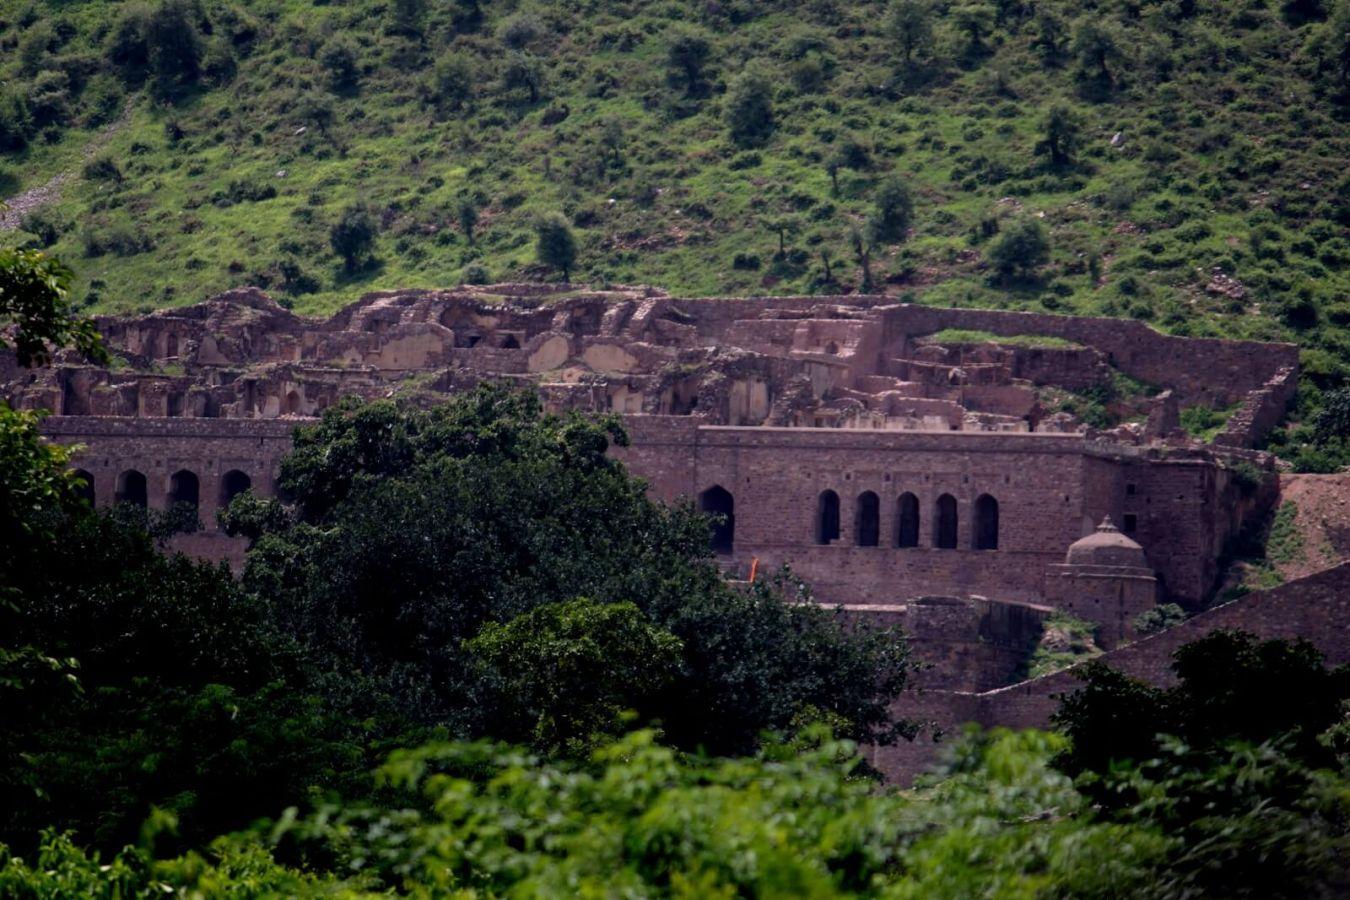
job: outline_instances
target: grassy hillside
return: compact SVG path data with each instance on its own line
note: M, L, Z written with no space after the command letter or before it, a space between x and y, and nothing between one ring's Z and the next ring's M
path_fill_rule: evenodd
M1305 344L1314 386L1331 388L1345 378L1350 354L1350 134L1343 119L1350 90L1350 1L1207 0L965 3L711 0L707 2L397 0L116 3L7 1L0 19L0 192L14 197L66 172L57 202L22 217L24 231L74 264L92 309L124 311L191 302L232 285L261 284L302 312L328 313L366 289L558 276L536 261L534 222L554 211L570 220L579 246L573 281L649 283L692 294L836 291L861 287L865 255L878 288L930 302L1134 316L1172 333L1293 339ZM331 247L330 230L353 204L369 210L377 230L372 253L345 265ZM460 222L466 202L478 217L472 242Z

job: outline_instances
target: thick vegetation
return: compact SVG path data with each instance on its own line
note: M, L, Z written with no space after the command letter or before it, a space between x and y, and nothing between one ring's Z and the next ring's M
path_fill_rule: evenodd
M342 405L302 432L282 474L283 503L237 497L225 521L253 541L245 578L159 551L156 541L195 517L122 507L99 513L86 507L64 450L40 442L36 416L0 405L0 841L0 894L7 897L316 896L952 897L1131 896L1334 897L1350 879L1350 792L1345 717L1350 671L1328 671L1312 647L1219 632L1177 652L1175 687L1156 689L1094 664L1056 718L1062 733L968 734L925 788L906 794L876 784L843 734L882 743L904 729L886 710L907 674L900 637L850 629L784 591L787 577L743 594L724 585L707 557L708 525L689 510L657 508L604 450L622 435L612 423L542 416L534 399L487 387L443 408L413 412L390 404ZM60 342L88 332L51 291L25 281L30 338Z

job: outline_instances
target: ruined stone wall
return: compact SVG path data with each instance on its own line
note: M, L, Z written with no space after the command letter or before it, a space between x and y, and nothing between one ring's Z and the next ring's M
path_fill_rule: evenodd
M273 495L280 462L290 448L293 423L216 419L130 419L106 417L52 417L43 421L42 430L49 439L83 447L71 463L91 485L96 506L111 505L134 472L144 476L146 505L152 509L166 509L174 500L175 479L183 481L181 473L190 473L196 480L201 532L175 537L172 548L212 559L241 560L244 541L227 537L217 528L216 511L227 503L229 492L245 485L263 496Z
M1173 337L1154 331L1143 323L1127 319L1063 316L1037 313L910 306L906 305L886 310L888 341L903 346L909 339L948 329L979 330L1001 335L1049 335L1089 346L1106 353L1111 366L1150 385L1174 390L1183 404L1228 405L1242 400L1247 392L1260 388L1282 368L1298 369L1297 345Z
M1240 629L1264 639L1307 639L1325 655L1328 666L1350 664L1350 562L1341 564L1267 591L1256 592L1198 615L1173 628L1105 653L1099 660L1131 676L1160 686L1173 683L1172 654L1180 647L1219 629ZM913 743L903 742L898 746L866 748L869 760L890 777L905 783L932 764L941 752L942 743L968 722L987 727L1046 728L1062 697L1080 687L1076 666L1044 677L981 693L923 690L907 693L893 706L896 716L927 720L928 726Z
M1290 368L1282 369L1261 387L1251 392L1225 424L1224 428L1214 439L1214 444L1246 448L1254 447L1277 425L1282 421L1297 390L1297 370Z

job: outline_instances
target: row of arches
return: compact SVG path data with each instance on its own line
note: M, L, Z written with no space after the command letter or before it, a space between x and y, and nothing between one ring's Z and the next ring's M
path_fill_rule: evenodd
M855 499L853 535L855 546L876 547L881 545L881 499L874 491L864 491ZM982 493L973 504L974 520L970 538L970 548L976 550L997 550L999 545L999 503L992 495ZM932 546L937 549L958 549L959 522L958 505L954 496L943 493L934 502L932 512ZM898 548L919 547L921 523L920 502L916 495L906 492L897 497L895 523L891 545ZM837 491L827 490L820 494L817 503L815 530L816 543L827 546L841 537L841 501Z
M201 481L198 475L183 468L170 476L166 497L166 505L186 504L199 509L202 496ZM117 476L113 501L147 508L149 499L149 484L146 474L134 469L128 469ZM251 478L247 473L237 469L228 471L221 476L217 493L218 506L227 506L235 497L252 487ZM91 506L97 503L94 476L86 470L78 469L74 472L83 482L79 493Z
M720 485L715 485L700 493L698 500L699 511L711 516L710 539L712 551L721 554L733 553L735 539L735 503L733 495ZM857 495L854 509L853 536L856 547L881 547L881 501L878 494L869 490ZM999 503L992 495L982 493L974 502L970 546L973 550L997 550L999 546ZM889 543L896 548L915 548L920 546L921 522L920 500L912 493L906 492L897 497L894 532ZM943 493L934 502L932 512L932 546L937 549L957 549L959 542L959 512L955 496ZM841 501L838 493L827 489L818 496L815 520L815 539L817 544L827 545L841 539Z

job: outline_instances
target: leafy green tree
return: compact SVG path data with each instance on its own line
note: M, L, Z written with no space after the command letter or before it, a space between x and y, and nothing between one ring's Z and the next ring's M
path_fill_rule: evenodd
M1154 634L1175 626L1185 621L1187 617L1185 611L1175 603L1164 603L1156 606L1140 614L1134 621L1134 628L1142 635Z
M667 48L667 66L670 83L682 85L686 97L701 96L706 90L705 71L708 60L711 54L711 44L704 34L688 29L682 29L674 33Z
M72 273L56 259L38 251L0 248L0 325L12 325L14 329L11 339L0 331L0 348L12 348L22 365L42 364L50 359L53 347L70 346L93 361L106 361L108 357L94 323L74 313L69 291Z
M463 52L453 51L443 55L437 59L431 78L431 90L435 103L440 109L454 111L461 109L472 99L476 80L475 69L472 58Z
M472 197L464 197L458 203L456 209L456 215L461 229L468 244L473 245L475 240L475 228L479 220L480 214L477 202Z
M145 43L149 66L154 76L156 90L162 96L170 95L183 86L195 83L200 75L203 56L203 44L195 21L194 8L188 0L164 0L145 19Z
M1050 240L1048 232L1038 220L1025 216L1002 230L1000 234L990 245L986 252L986 260L994 269L999 279L1005 282L1029 278L1037 268L1050 260Z
M376 223L366 207L362 204L352 204L345 209L338 220L330 230L330 244L334 252L343 259L345 268L349 271L355 271L361 262L367 258L373 249L377 233Z
M801 229L801 219L791 215L783 215L767 218L763 224L767 229L778 236L778 244L777 259L786 259L786 242L788 237L798 234Z
M522 92L530 105L536 104L541 96L544 84L544 74L540 63L534 56L517 51L511 51L502 74L503 88L508 92L519 94Z
M327 74L330 87L338 91L347 91L355 88L359 81L360 75L358 49L354 41L344 35L339 35L327 41L320 54L320 62Z
M681 660L681 643L673 635L653 625L633 603L598 604L583 598L571 602L542 605L503 624L489 623L465 647L486 663L502 697L500 737L530 743L544 751L576 754L589 749L598 736L618 737L624 729L624 712L637 711L640 721L653 719L653 700L676 680Z
M421 38L426 10L425 0L393 0L389 7L389 22L387 27L388 33L415 38Z
M1335 0L1326 21L1316 26L1307 43L1308 56L1313 60L1320 83L1326 93L1342 105L1350 103L1350 0Z
M576 241L570 225L564 217L557 213L552 213L541 217L536 224L536 254L539 261L545 265L561 270L564 282L570 281L570 273L576 261L577 253Z
M1327 445L1337 441L1350 441L1350 386L1331 391L1323 396L1321 407L1313 421L1314 441L1320 445Z
M1042 124L1042 139L1033 147L1036 155L1046 157L1051 167L1064 168L1073 164L1081 142L1081 123L1071 108L1064 104L1057 104L1052 106Z
M996 17L996 9L985 3L967 3L952 8L951 17L953 27L964 35L965 45L962 55L971 60L977 59L988 53L989 49L986 42L993 30Z
M24 149L33 133L33 121L26 99L21 95L11 90L1 90L0 95L0 151L10 151Z
M1051 7L1042 6L1037 9L1034 24L1035 35L1030 45L1039 53L1043 65L1049 68L1056 68L1062 65L1065 59L1070 37L1068 25L1059 13Z
M874 197L874 210L870 220L873 240L878 243L891 243L904 240L913 221L913 201L908 185L897 176L885 180L877 187Z
M1121 57L1121 38L1118 28L1097 16L1086 16L1078 21L1074 28L1071 49L1079 62L1081 78L1101 86L1109 87L1115 82L1115 69Z
M864 293L871 293L874 288L874 283L871 267L871 255L875 247L874 228L869 220L865 227L850 225L849 240L863 277L861 288Z
M932 4L926 0L893 0L887 11L886 26L887 32L900 51L901 59L906 68L910 68L916 57L925 55L932 51L934 30L934 12Z
M544 416L536 396L485 387L441 407L420 412L385 403L336 405L314 426L297 431L294 452L283 462L279 483L293 513L257 537L245 568L245 585L276 612L285 632L297 635L326 671L352 673L345 691L405 722L445 726L460 734L492 734L498 714L483 702L472 656L461 648L489 622L506 622L541 605L587 597L601 604L634 602L656 627L677 636L682 645L679 677L649 708L674 743L725 752L751 748L765 728L784 728L809 705L842 718L851 737L891 740L906 727L892 720L886 705L904 683L908 652L892 633L850 630L834 614L793 600L789 590L764 580L749 593L729 589L712 562L707 521L690 508L658 506L607 452L611 440L626 441L616 422Z
M736 78L729 87L725 103L724 115L731 139L736 146L743 148L759 147L766 143L772 135L776 126L773 107L773 88L768 78L755 69L749 69Z

